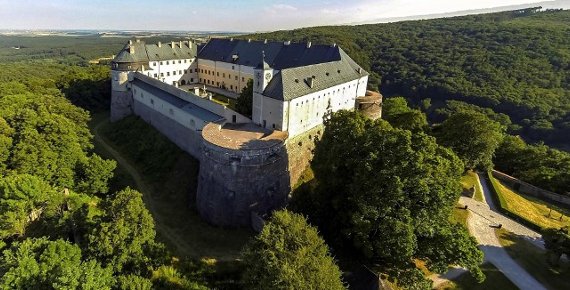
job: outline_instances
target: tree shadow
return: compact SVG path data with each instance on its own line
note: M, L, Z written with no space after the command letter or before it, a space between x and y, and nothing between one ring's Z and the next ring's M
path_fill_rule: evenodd
M72 80L67 83L65 81L59 84L58 87L65 97L75 105L93 113L108 110L110 106L111 96L111 83L110 78L96 80L88 79L82 79Z

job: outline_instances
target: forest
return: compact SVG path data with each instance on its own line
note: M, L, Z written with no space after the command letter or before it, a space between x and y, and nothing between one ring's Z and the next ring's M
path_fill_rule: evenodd
M445 109L449 101L460 101L506 115L513 122L509 133L521 135L530 143L541 141L567 150L570 139L570 29L570 11L541 11L537 8L516 11L440 19L354 26L335 26L317 27L250 35L245 37L259 39L305 41L324 44L336 43L360 64L371 73L370 88L380 91L385 97L404 96L414 104L418 104L427 99L431 101L430 120L441 121L436 109Z

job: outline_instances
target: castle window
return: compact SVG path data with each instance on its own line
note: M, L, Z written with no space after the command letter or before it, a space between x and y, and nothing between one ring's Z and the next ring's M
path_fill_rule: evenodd
M230 89L233 90L233 85L230 85Z
M152 62L152 65L155 66L156 66L156 62Z
M128 69L131 69L132 68L131 65L128 65Z
M184 63L187 63L187 59L186 60L185 58Z
M187 74L188 72L188 70L184 70L184 74Z
M181 63L183 62L180 60L178 60L179 65Z
M173 71L172 74L173 76L176 75L176 71Z
M166 64L169 65L169 61L166 61Z
M192 79L191 77L190 82L193 83L194 81L193 77Z
M160 61L160 65L163 65L163 63L164 62Z
M182 70L179 70L179 74L182 75Z
M231 74L228 74L228 78L231 79Z
M163 77L164 77L164 73L160 73L160 76Z
M246 78L242 77L242 82L245 82L245 79Z
M157 78L158 76L157 72L156 74L155 72L154 77Z
M238 76L235 76L235 80L237 81L238 80Z
M167 72L167 76L170 76L170 72Z
M217 72L217 76L219 77L219 72Z
M232 66L232 70L235 70L235 66Z
M195 72L198 72L198 69L195 69Z

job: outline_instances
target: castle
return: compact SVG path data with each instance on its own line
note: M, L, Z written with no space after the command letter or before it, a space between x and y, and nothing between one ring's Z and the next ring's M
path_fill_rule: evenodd
M116 121L134 113L156 128L177 145L200 161L200 169L196 202L197 208L203 218L213 224L223 226L248 226L274 209L282 207L286 204L291 188L309 164L315 140L322 134L324 118L333 111L360 109L376 118L380 117L381 95L367 93L368 73L356 63L337 45L313 45L309 43L274 42L226 39L212 39L200 46L190 40L165 43L148 44L140 40L130 40L112 61L112 87L111 120ZM252 117L244 116L215 100L220 97L234 98L253 80Z

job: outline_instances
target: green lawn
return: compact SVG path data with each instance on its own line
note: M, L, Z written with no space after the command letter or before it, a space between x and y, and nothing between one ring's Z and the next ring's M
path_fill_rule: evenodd
M519 264L536 279L549 289L570 289L570 270L568 270L568 265L563 265L562 267L558 268L551 266L547 261L547 257L545 251L540 249L521 237L511 233L503 229L497 229L496 234L501 244L513 259Z
M225 261L232 261L238 258L243 246L254 233L248 229L224 229L211 226L201 219L194 207L194 202L197 186L197 178L199 166L199 162L178 148L145 122L135 117L131 117L116 123L110 124L105 117L96 116L92 124L97 152L101 152L106 157L114 157L118 162L117 177L126 180L116 180L118 184L131 185L143 193L145 202L154 218L159 237L176 256L197 259L209 259Z
M471 277L469 273L462 274L462 275L448 283L440 286L436 289L441 290L509 290L514 290L518 289L508 278L493 265L489 263L486 263L480 266L482 270L486 276L486 280L482 283L478 284L476 280Z
M483 201L483 193L478 181L477 173L473 171L468 171L461 179L461 183L464 190L469 190L474 187L475 187L475 193L473 198L478 201Z
M500 206L511 213L520 217L536 225L541 228L559 228L570 225L570 211L558 207L542 200L515 192L513 189L503 184L498 180L493 178L492 183L499 195Z
M237 101L233 99L226 97L222 95L216 94L213 93L212 100L213 101L222 105L226 106L230 109L235 110L236 104Z

